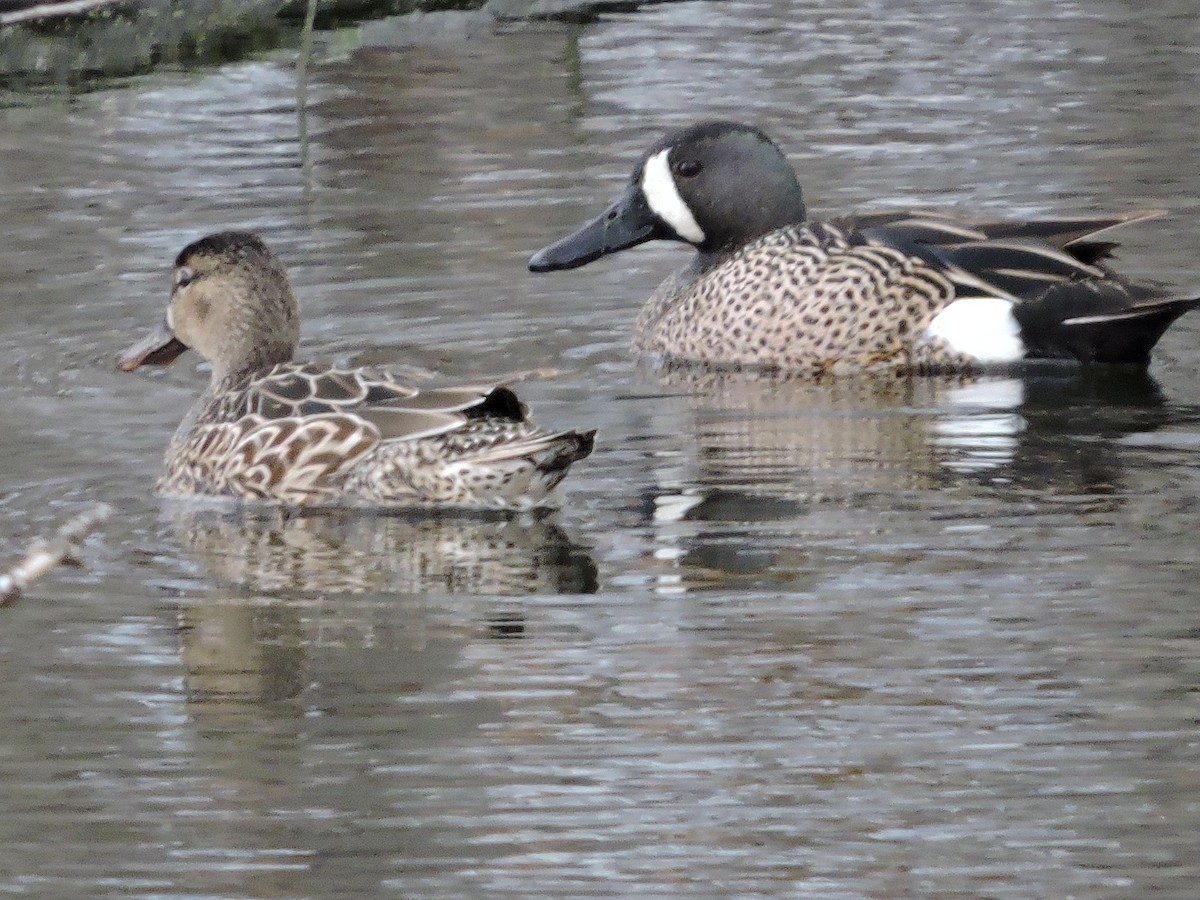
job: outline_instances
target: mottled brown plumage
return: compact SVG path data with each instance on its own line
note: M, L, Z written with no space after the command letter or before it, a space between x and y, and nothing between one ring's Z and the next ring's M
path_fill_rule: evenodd
M158 490L170 495L231 497L295 505L328 504L386 507L443 507L522 509L542 504L573 462L590 454L594 432L544 432L527 419L527 410L509 387L495 384L450 386L418 390L380 369L348 369L291 362L299 331L298 309L283 265L255 234L222 231L187 246L176 259L176 279L165 325L123 353L118 363L126 372L146 363L167 364L191 346L214 365L211 382L170 441Z

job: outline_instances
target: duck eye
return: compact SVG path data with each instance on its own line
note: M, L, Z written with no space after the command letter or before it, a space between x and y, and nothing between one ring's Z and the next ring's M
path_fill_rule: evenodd
M187 267L181 267L175 271L175 288L182 288L192 283L196 276L193 270Z
M680 176L686 178L691 178L697 175L702 169L702 164L695 160L683 160L676 165L676 173Z

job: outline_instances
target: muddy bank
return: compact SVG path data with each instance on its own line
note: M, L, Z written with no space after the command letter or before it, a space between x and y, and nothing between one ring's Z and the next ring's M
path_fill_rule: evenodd
M90 11L69 15L56 14L54 7L69 8L80 4L0 3L0 83L11 88L38 85L83 86L94 79L143 73L163 65L196 65L237 60L255 52L296 45L307 5L306 0L190 0L182 5L175 0L151 0L147 2L107 4ZM408 43L428 31L424 17L431 12L444 19L451 32L490 26L496 22L536 18L583 18L608 8L628 8L637 4L570 0L318 0L316 24L318 28L340 28L368 20L385 20L387 27L374 33L389 35L398 43ZM22 17L44 9L45 13L30 21Z

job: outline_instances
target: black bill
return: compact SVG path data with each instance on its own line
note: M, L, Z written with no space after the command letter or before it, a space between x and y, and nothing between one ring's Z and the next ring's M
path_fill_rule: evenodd
M535 273L570 269L585 265L603 256L658 238L670 237L670 233L651 210L640 187L635 184L630 186L604 213L572 234L542 249L529 260L529 269Z

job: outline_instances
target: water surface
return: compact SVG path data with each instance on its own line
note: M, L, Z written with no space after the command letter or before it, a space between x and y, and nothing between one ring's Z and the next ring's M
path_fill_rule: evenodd
M994 2L985 15L967 1L927 4L675 3L571 23L427 33L420 42L348 53L315 69L302 146L289 56L131 80L69 100L0 110L0 378L4 384L0 532L11 552L95 499L118 512L87 548L85 569L58 572L3 615L0 702L0 893L45 897L1098 896L1193 896L1200 808L1197 724L1200 320L1183 319L1161 343L1148 378L1041 371L1021 378L836 384L666 378L638 368L625 349L637 305L685 254L679 247L645 247L561 276L528 275L528 254L600 210L659 131L703 116L751 119L788 149L815 212L912 205L1019 215L1156 207L1168 214L1126 232L1121 264L1130 273L1197 285L1199 23L1190 4ZM162 373L118 374L112 355L162 315L172 257L189 239L225 226L258 228L287 261L303 305L305 356L401 365L414 374L458 377L553 366L559 375L522 386L541 422L601 429L596 453L571 474L559 513L533 518L234 515L161 506L150 493L167 437L206 376L193 357Z

